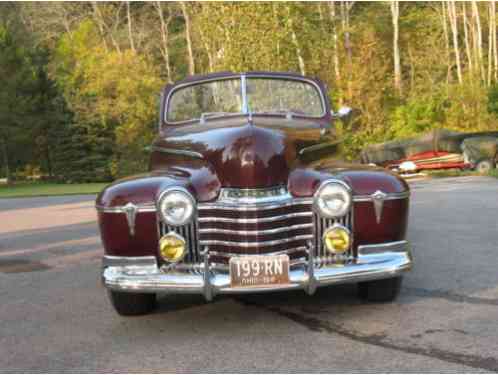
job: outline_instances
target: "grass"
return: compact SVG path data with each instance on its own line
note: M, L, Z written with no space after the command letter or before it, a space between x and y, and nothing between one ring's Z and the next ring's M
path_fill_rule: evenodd
M435 178L453 177L472 176L477 176L481 175L479 173L475 171L469 170L462 171L458 169L443 169L441 170L423 171L429 176Z
M493 169L487 174L481 174L475 171L471 170L462 171L457 169L449 169L445 170L424 171L429 176L435 178L452 177L475 176L488 176L498 178L498 169Z
M0 198L9 198L26 197L45 196L68 195L89 194L95 194L100 192L109 183L94 183L72 184L53 183L31 182L23 182L21 183L17 183L10 185L0 185Z

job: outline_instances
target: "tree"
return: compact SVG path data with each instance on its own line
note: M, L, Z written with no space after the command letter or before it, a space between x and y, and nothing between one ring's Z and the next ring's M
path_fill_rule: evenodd
M394 86L400 97L402 93L401 68L400 64L399 41L399 1L391 1L391 11L393 27L393 48L394 70Z
M12 177L11 162L9 155L16 147L10 143L17 136L22 135L22 129L24 126L23 117L30 111L31 93L31 89L33 82L32 66L29 57L28 53L24 48L20 47L15 35L6 27L0 23L0 75L2 83L0 86L0 149L5 176L10 183Z
M488 3L422 2L406 3L390 2L390 8L379 2L330 1L326 3L209 2L199 3L128 2L1 3L0 22L14 40L17 52L11 49L0 57L6 61L0 68L13 84L0 88L7 98L1 105L6 108L11 97L22 104L7 112L11 118L1 124L0 160L5 160L14 174L30 165L48 174L65 175L72 180L79 178L107 178L147 169L141 150L156 133L158 92L163 83L175 81L191 74L230 70L236 72L259 70L299 72L322 79L328 86L334 107L344 103L359 110L354 129L344 133L351 159L367 143L403 136L402 126L415 133L435 126L471 130L496 128L497 120L491 110L495 97L489 88L496 86L498 71L498 53L496 45L496 9L494 1ZM63 158L84 172L80 177L71 174L69 168L61 172ZM17 56L18 61L12 64L8 57ZM26 79L16 79L26 73Z
M187 43L188 58L189 66L189 75L195 75L195 64L193 52L192 39L191 32L190 17L186 2L182 1L181 6L183 17L185 21L185 36Z

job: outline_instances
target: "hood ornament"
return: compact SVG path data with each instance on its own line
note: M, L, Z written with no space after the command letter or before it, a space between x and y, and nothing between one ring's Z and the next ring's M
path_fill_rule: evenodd
M387 196L387 194L379 190L378 190L372 194L371 197L374 207L376 219L377 224L379 224L381 220L384 203L385 200Z
M138 211L138 207L132 203L130 202L123 207L124 214L125 213L129 228L130 233L131 237L135 235L135 223L136 215Z

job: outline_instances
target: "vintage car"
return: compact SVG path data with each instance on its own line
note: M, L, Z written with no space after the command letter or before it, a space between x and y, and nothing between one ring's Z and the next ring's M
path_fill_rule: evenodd
M143 314L152 310L156 302L156 293L190 293L203 295L208 301L221 294L253 293L301 289L312 295L317 287L345 283L357 283L360 296L371 301L390 301L396 297L400 289L402 273L411 268L412 260L409 242L405 239L409 206L409 188L403 179L382 169L339 162L332 156L338 142L332 121L349 114L348 109L332 113L326 87L320 81L294 74L261 72L237 73L226 72L192 77L165 87L161 97L159 131L152 145L148 173L120 180L105 188L96 200L100 230L105 251L102 278L116 312L123 315Z

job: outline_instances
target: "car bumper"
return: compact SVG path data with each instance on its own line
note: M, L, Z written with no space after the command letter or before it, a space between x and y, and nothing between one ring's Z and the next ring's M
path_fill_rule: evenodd
M398 241L388 243L359 246L358 255L354 262L344 265L331 264L317 266L318 262L310 255L306 264L292 267L289 272L289 284L273 285L261 287L231 287L229 272L210 269L208 257L205 257L205 262L196 270L163 270L159 268L155 257L126 257L104 256L102 277L103 283L110 290L129 292L152 293L161 292L185 294L202 294L208 300L219 294L269 292L267 291L301 289L312 295L317 287L335 284L349 283L394 277L410 269L412 265L412 259L409 241ZM203 271L208 268L208 272Z

